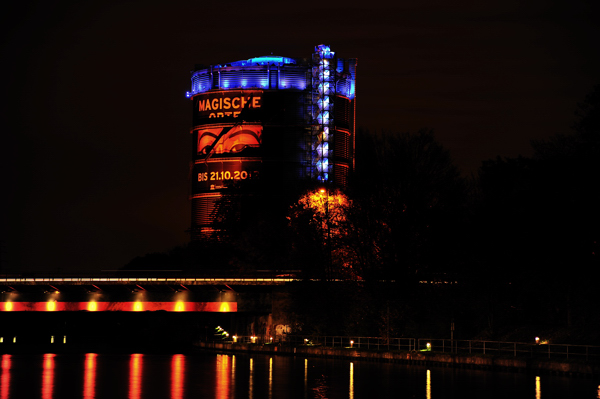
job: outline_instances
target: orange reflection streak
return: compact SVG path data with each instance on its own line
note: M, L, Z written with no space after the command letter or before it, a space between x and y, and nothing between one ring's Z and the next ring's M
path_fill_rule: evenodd
M536 386L535 390L536 394L536 399L541 399L541 381L539 376L536 376Z
M349 393L349 397L350 399L354 399L354 371L353 362L350 362L350 380Z
M430 370L427 370L426 385L426 399L431 399L431 374Z
M251 358L248 360L250 361L249 366L249 393L248 395L249 399L253 399L253 377L254 373L253 366L253 359Z
M306 359L304 359L304 391L306 396L307 390L307 384L308 378L307 380L308 368L308 360Z
M217 355L217 376L216 399L228 399L229 397L230 380L229 365L229 357L226 355Z
M171 372L171 399L182 399L184 390L185 363L185 357L181 354L175 354L172 359Z
M93 353L87 353L85 357L84 376L84 384L83 399L95 399L95 391L96 369L96 358L97 354Z
M11 354L3 354L1 364L2 371L2 375L0 381L0 399L6 399L9 397L10 385L10 381L11 373L10 375L11 363Z
M274 358L270 357L269 362L269 398L272 398L272 385L273 367L273 359Z
M54 360L55 354L46 353L48 354L44 354L43 363L42 386L42 399L50 399L53 397L54 379Z
M235 385L236 363L236 359L235 355L232 355L231 360L231 385L232 389L231 396L234 397L235 397Z
M141 399L142 369L142 354L132 354L130 362L130 370L129 393L129 399Z

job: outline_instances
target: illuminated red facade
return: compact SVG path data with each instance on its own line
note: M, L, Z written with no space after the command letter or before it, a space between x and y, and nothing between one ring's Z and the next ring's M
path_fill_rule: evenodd
M354 162L354 132L356 60L336 58L328 46L322 45L316 47L311 60L272 56L266 56L198 69L192 73L192 90L188 94L193 104L193 125L191 131L193 138L192 210L191 233L192 239L198 239L214 231L215 204L234 187L251 187L267 177L283 189L300 181L314 181L324 185L345 187Z

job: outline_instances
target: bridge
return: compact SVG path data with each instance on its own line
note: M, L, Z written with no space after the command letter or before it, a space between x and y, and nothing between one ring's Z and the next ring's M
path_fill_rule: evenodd
M252 276L226 275L215 273L200 275L181 275L180 271L149 271L113 271L99 275L27 275L8 275L0 276L0 312L37 311L128 311L136 312L147 311L188 312L237 312L239 303L248 293L257 292L253 287L261 287L265 288L282 285L298 280L294 274L289 272L278 274L270 271L256 272ZM258 291L263 292L269 291L264 289Z
M221 272L195 274L178 271L113 271L89 275L0 275L0 351L31 350L66 350L70 347L84 347L88 350L121 347L129 348L138 347L142 350L159 345L187 344L198 339L211 339L216 328L240 335L275 336L277 326L287 323L272 314L278 291L285 291L284 285L299 281L293 272L256 272L249 275L229 274Z

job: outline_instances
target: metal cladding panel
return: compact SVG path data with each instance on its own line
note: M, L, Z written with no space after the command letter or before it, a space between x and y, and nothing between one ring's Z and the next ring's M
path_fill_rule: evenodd
M187 97L213 90L249 89L306 90L309 76L310 66L306 64L298 65L291 63L282 64L280 63L249 63L232 63L232 65L216 66L205 69L194 71L192 74L192 89Z
M278 89L290 89L305 90L307 86L307 80L309 76L309 69L305 67L284 67L280 69Z
M192 198L192 229L200 227L209 227L213 224L213 219L216 202L221 198L221 194L215 193L211 195L206 195Z
M250 88L261 88L265 89L269 87L269 72L268 67L262 67L246 68L242 69L234 67L220 69L220 84L219 88L224 89L232 89L239 88L243 89Z
M278 87L279 77L279 67L275 65L271 65L270 67L269 65L269 88L275 89Z
M342 187L346 187L348 183L348 179L350 167L346 164L342 164L338 163L334 165L334 175L337 186L338 185Z
M349 92L350 94L351 85L351 81L349 81L345 79L342 79L336 82L336 93L338 93L347 97Z
M335 145L334 150L334 154L336 161L340 161L349 162L351 158L351 135L349 131L337 130L334 133L334 141Z
M205 73L197 73L192 76L192 92L203 92L212 89L212 76L209 71L205 71Z
M276 125L295 126L309 124L309 118L306 112L305 97L304 92L292 91L270 91L264 93L262 111L262 121L265 126Z
M308 133L307 128L302 126L277 125L275 126L266 126L263 131L262 156L263 160L267 161L271 161L275 160L285 162L299 162L304 159L303 141Z
M335 125L342 128L351 129L352 127L352 114L351 110L353 105L349 99L344 97L336 96L334 102L334 111Z
M293 187L297 185L298 180L302 178L302 165L306 155L302 145L307 134L307 128L300 126L265 126L263 133L263 142L262 151L263 166L261 178L263 181L275 184L283 189L286 187Z

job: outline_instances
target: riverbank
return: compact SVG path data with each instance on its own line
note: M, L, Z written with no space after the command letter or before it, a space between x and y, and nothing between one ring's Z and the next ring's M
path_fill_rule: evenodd
M484 355L460 354L433 352L399 351L373 350L350 348L338 348L319 346L291 346L267 344L224 343L216 342L195 342L194 349L202 351L214 351L269 354L333 358L342 358L424 365L491 370L502 370L543 374L551 373L572 376L583 376L588 377L600 375L600 364L596 364L568 361L515 357Z

